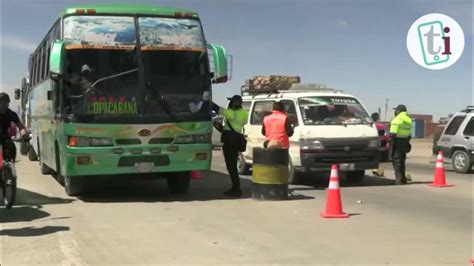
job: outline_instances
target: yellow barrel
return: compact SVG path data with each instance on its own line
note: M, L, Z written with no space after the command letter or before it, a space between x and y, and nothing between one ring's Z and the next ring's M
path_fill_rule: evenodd
M288 149L281 149L277 148L273 149L257 148L253 148L253 163L252 167L253 171L252 180L252 195L254 199L273 200L284 200L288 198L288 178L289 174L288 169L288 164L289 160Z

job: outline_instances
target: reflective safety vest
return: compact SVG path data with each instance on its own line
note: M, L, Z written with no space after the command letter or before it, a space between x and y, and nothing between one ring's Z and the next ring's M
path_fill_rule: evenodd
M412 124L412 119L408 116L406 112L400 112L397 116L392 119L390 129L390 133L396 135L396 137L401 138L407 138L411 136Z
M264 121L266 140L271 141L275 141L281 144L282 148L289 148L289 138L286 132L285 124L288 116L284 113L279 111L273 111L272 114L265 117Z
M219 114L225 117L225 123L224 130L231 130L228 124L231 124L232 128L238 133L242 133L244 126L247 122L249 113L246 109L241 108L236 110L230 109L220 108L219 110Z

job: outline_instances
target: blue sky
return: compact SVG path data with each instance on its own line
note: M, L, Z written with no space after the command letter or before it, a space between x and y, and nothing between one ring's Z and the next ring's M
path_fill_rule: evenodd
M445 116L473 103L473 18L474 8L472 0L431 1L413 0L396 1L372 0L259 0L233 0L153 1L141 0L132 2L188 8L196 11L200 14L207 40L225 46L234 59L233 79L229 83L213 86L214 100L221 104L225 103L225 97L237 93L245 80L255 75L272 74L299 75L305 83L323 83L360 97L371 113L381 107L384 111L385 99L389 98L389 108L404 102L412 113L429 113L436 117ZM35 0L1 0L1 90L11 92L14 87L18 87L20 79L26 72L27 58L63 9L79 3L112 3L110 1ZM422 68L411 59L406 48L406 36L409 28L416 19L428 13L443 13L455 19L463 28L466 41L463 55L456 64L447 69L435 71Z

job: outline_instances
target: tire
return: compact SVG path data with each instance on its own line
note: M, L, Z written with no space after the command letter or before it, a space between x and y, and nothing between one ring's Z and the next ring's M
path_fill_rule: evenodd
M17 188L16 177L14 174L15 172L12 165L8 163L6 163L3 168L2 171L2 175L4 187L3 185L2 189L3 201L6 208L11 209L15 201Z
M64 179L64 187L66 192L68 196L77 196L81 194L84 190L84 178L80 176L75 176L73 177L69 176L65 176Z
M456 173L467 173L471 171L472 163L470 156L464 151L462 150L457 150L453 153L452 158L452 166Z
M289 184L298 184L299 180L300 173L294 168L292 162L291 164L291 160L289 164L288 180Z
M29 150L29 144L27 142L23 141L21 141L20 144L20 154L26 156L28 154Z
M380 156L380 162L388 162L389 160L389 151L387 150L383 151L380 154L381 158Z
M49 175L54 173L54 172L50 167L45 164L46 163L41 162L40 167L41 174L45 175Z
M242 175L250 175L250 171L251 165L247 163L246 164L244 157L242 153L239 154L238 162L237 167L238 165L238 173Z
M65 181L64 177L61 172L60 159L58 145L56 142L55 151L56 171L57 172L53 173L53 177L57 180L57 182L63 186L65 186Z
M31 161L37 161L38 159L38 157L32 145L27 145L29 146L28 149L28 159Z
M190 184L191 179L191 175L190 172L175 172L177 173L172 173L168 175L167 180L168 188L172 194L182 194L188 191Z
M363 181L365 177L365 171L363 170L358 170L360 171L347 172L345 173L347 181L351 183L359 183Z

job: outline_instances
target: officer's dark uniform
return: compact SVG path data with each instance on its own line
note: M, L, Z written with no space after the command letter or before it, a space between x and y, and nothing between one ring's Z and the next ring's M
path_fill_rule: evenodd
M392 137L392 148L391 152L392 158L392 163L394 168L396 180L395 179L395 184L400 185L407 183L405 166L406 156L410 149L410 141L412 125L412 120L407 114L407 108L403 105L399 105L395 110L395 114L396 116L392 119L390 129L390 133Z

